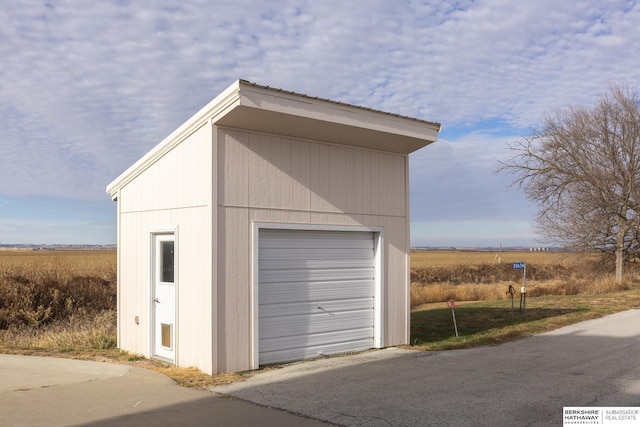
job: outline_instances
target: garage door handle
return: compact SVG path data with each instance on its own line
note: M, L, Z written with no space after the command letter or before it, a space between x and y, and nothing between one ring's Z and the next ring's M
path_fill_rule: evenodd
M158 303L160 303L160 300L156 297L153 301L153 302Z
M328 311L320 306L317 307L317 308L322 311L328 314L333 316L334 314Z

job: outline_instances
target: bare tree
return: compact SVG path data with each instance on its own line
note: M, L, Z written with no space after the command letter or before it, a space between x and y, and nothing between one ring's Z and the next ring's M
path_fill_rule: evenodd
M622 283L624 259L633 256L639 251L640 221L640 114L637 95L626 89L612 85L611 93L601 98L594 108L570 106L546 117L543 126L528 137L510 146L515 155L499 167L516 175L514 183L522 188L529 199L540 207L535 223L538 230L547 241L582 249L599 250L616 255L616 282Z

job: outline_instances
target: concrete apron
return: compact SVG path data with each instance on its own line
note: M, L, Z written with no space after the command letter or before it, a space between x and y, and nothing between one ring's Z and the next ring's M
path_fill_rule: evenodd
M182 387L166 376L150 370L115 364L40 357L0 355L0 426L68 426L72 425L111 426L121 427L146 425L163 426L192 426L213 425L236 426L258 425L275 426L289 425L318 426L322 423L234 399L221 398L209 392Z

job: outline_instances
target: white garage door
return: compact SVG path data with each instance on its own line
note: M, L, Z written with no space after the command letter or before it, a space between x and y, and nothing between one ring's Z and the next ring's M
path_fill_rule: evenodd
M259 365L315 357L321 355L368 349L374 347L375 244L373 232L286 230L261 229L259 233L258 318L258 337Z

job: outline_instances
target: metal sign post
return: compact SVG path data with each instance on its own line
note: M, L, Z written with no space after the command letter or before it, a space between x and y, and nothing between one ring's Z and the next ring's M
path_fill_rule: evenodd
M459 337L458 332L454 309L455 305L455 301L452 299L450 299L447 303L451 310L452 314L455 331L456 337L457 338Z
M520 300L520 311L523 313L526 307L526 263L524 262L517 262L512 265L513 269L522 269L523 271L523 286L521 287Z

